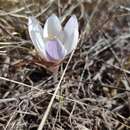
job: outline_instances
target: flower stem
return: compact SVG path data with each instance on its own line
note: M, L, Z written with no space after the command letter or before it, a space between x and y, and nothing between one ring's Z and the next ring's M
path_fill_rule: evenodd
M56 86L55 91L52 97L46 110L43 117L37 130L42 130L45 124L47 118L51 109L53 103L58 91L60 88L61 83L65 74L71 60L74 53L74 50L73 50L70 57L64 70L57 85Z

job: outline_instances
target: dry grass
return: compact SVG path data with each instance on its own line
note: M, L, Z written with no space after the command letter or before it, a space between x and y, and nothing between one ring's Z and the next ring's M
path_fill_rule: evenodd
M0 0L0 130L37 130L49 103L55 91L55 87L59 83L55 82L54 83L52 74L45 69L42 64L37 62L38 56L35 51L28 34L27 27L27 19L29 15L35 15L43 25L47 17L54 13L55 13L61 18L63 25L68 18L73 14L77 15L80 27L80 39L77 47L64 76L63 77L63 72L68 62L69 56L67 56L60 68L58 75L58 82L62 76L62 81L59 85L59 92L55 97L44 126L43 130L121 130L130 130L130 47L130 5L129 0L74 0L28 0L19 2L18 0Z

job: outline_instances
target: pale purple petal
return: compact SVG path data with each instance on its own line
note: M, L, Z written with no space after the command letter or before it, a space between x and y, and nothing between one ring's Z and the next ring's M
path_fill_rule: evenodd
M68 55L72 50L76 48L78 41L79 34L78 27L78 23L77 19L75 15L71 16L71 17L65 25L64 30L64 37L65 35L64 41L64 45L67 50Z
M37 51L41 57L46 59L47 61L47 58L45 50L45 45L43 37L43 32L42 34L43 30L39 22L35 17L32 16L28 18L28 28L29 34L34 46L35 46L35 47Z
M61 31L62 29L60 21L58 17L54 14L53 14L49 17L48 18L45 23L43 31L43 35L45 38L48 37L57 37Z
M66 33L71 34L73 33L75 29L78 29L78 23L77 19L75 15L72 15L65 25L64 30Z
M46 50L46 53L48 57L49 60L50 58L50 62L52 60L61 60L65 57L66 53L66 51L63 45L61 44L63 43L59 43L61 42L54 40L50 40L52 41L48 41L45 46Z

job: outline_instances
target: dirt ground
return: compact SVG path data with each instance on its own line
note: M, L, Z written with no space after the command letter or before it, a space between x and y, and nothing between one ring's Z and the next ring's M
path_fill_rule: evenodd
M53 102L45 123L43 130L130 130L130 0L20 0L0 0L0 130L37 130L42 119L45 113L58 84L59 88L58 92ZM58 79L56 82L52 73L48 71L40 61L41 60L35 49L29 36L28 30L27 28L28 16L33 15L37 17L43 27L46 20L54 12L61 20L63 26L73 13L78 17L80 37L78 45L64 75L64 71L71 55L67 56L60 66L58 73ZM63 81L59 84L61 79Z

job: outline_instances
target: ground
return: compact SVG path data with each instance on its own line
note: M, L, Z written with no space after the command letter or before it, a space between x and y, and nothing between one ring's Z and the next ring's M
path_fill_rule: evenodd
M43 0L25 0L21 1L15 0L0 0L0 130L37 130L47 108L58 84L60 87L49 112L43 130L130 130L130 50L130 0L50 0L49 1ZM41 60L35 49L29 36L27 26L28 16L33 15L37 17L43 27L46 20L54 12L61 20L63 26L72 14L74 14L78 17L80 37L78 45L64 75L64 69L65 69L71 54L67 56L60 66L58 73L58 79L56 82L53 78L53 74L46 69L40 60ZM59 85L60 78L62 81Z

